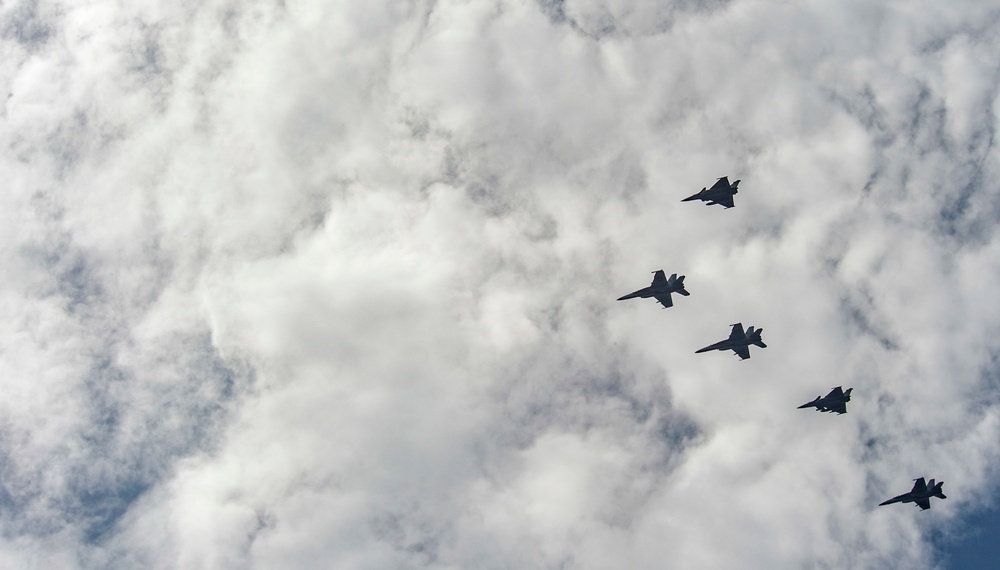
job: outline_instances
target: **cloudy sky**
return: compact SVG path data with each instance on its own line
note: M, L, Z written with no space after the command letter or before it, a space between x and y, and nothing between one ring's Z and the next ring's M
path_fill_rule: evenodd
M1000 107L1000 1L969 0L772 2L763 0L211 0L207 2L6 0L0 6L0 141L0 565L4 568L205 568L386 569L957 568L955 548L990 526L1000 475L1000 156L995 145ZM685 274L690 295L663 311L652 300L613 301L647 284L654 270ZM735 321L763 328L767 346L742 363L731 353L693 353L726 336ZM922 477L944 480L947 499L923 513L910 505L876 506ZM724 174L742 181L734 209L679 202ZM837 385L855 388L849 414L838 417L794 408Z

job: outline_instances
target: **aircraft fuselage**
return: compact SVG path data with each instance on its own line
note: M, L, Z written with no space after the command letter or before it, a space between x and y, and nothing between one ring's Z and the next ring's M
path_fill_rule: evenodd
M747 347L752 343L746 340L740 341L724 340L704 348L698 350L696 353L705 352L713 350L728 350L739 347Z

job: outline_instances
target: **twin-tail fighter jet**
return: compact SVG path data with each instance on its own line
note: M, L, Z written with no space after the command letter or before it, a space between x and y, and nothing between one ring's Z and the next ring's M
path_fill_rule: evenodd
M654 277L650 286L639 290L624 296L617 299L618 301L636 298L645 298L654 297L665 309L673 305L671 293L677 293L686 297L690 294L684 287L684 283L685 276L678 277L677 273L672 274L668 280L663 270L654 271Z
M698 350L695 353L700 353L715 350L733 350L743 360L750 358L749 345L753 344L761 348L766 348L766 344L762 341L761 337L762 329L756 329L751 325L745 332L741 323L730 325L733 327L729 338Z
M719 204L728 209L734 207L734 202L733 197L738 191L737 187L741 180L737 180L730 185L727 177L722 177L710 188L704 188L698 193L682 200L682 202L696 200L700 200L709 205Z
M935 483L934 478L927 484L922 476L921 478L915 479L915 484L910 492L897 496L882 503L878 506L882 506L895 503L905 503L910 502L914 503L924 511L930 508L929 497L937 497L943 500L947 498L942 491L943 482Z
M826 396L818 397L812 401L797 407L800 409L815 407L818 412L834 412L838 414L842 414L847 413L846 407L846 403L850 401L853 388L850 388L845 391L839 386L830 391Z

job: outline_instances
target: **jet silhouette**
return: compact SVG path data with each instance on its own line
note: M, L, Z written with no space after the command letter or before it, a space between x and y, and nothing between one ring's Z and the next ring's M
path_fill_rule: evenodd
M762 348L767 348L761 339L762 328L755 330L752 325L745 332L741 323L730 325L733 327L729 338L698 350L695 353L700 353L715 350L733 350L743 360L750 358L749 347L752 344Z
M845 391L839 386L834 388L824 397L818 397L812 401L797 407L800 409L814 407L820 412L835 412L839 414L847 413L846 407L846 403L850 401L853 388L850 388Z
M700 200L709 205L719 204L728 209L734 207L734 202L733 197L738 191L737 187L741 180L737 180L731 184L728 181L728 177L722 177L709 189L704 188L696 194L682 200L682 202L696 200Z
M618 301L636 298L646 298L653 297L665 308L673 306L671 293L677 293L686 296L690 294L684 287L684 282L685 276L678 277L676 273L672 274L669 279L665 277L665 274L663 270L654 271L654 277L650 286L639 290L624 296L617 299Z
M943 500L947 498L942 491L943 482L935 483L934 479L930 480L928 485L922 477L915 480L915 484L910 492L897 496L882 503L879 506L903 502L901 503L913 502L923 510L930 509L929 497L937 497Z

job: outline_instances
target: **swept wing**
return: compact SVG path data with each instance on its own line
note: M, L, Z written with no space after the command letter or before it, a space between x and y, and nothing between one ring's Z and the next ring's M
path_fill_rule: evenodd
M728 340L742 340L746 337L744 329L742 323L737 323L731 326L733 327Z
M827 403L823 406L830 410L839 414L843 414L847 413L846 407L846 403L842 402L836 402L832 403Z
M715 202L722 205L727 208L731 208L735 206L734 199L732 195L724 195L726 196L721 196L713 199Z
M723 177L719 178L717 182L710 188L710 191L719 190L726 190L726 191L730 190L731 186L726 175Z
M739 345L732 348L737 355L743 360L750 358L750 353L747 345Z
M655 299L666 308L672 307L673 305L671 295L668 291L667 293L658 293L654 295Z

